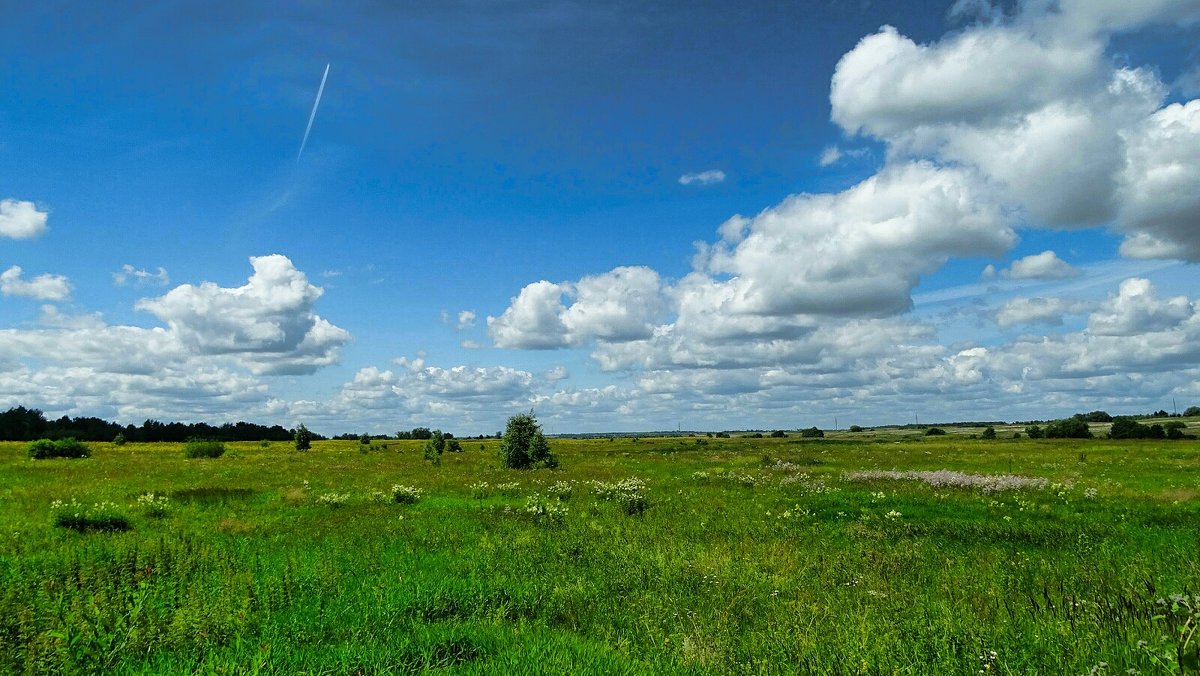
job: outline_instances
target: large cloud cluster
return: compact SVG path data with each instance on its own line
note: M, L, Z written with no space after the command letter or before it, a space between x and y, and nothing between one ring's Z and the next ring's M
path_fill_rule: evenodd
M211 283L178 286L162 296L139 301L137 307L161 319L166 327L111 326L97 316L70 317L47 305L37 327L0 330L0 365L6 366L0 405L35 402L74 411L110 411L119 417L130 411L156 412L201 419L206 411L245 412L247 401L266 406L270 400L266 387L256 375L310 373L336 361L339 348L349 340L349 334L313 313L312 305L322 293L283 255L251 258L254 273L243 287L223 288ZM70 289L52 278L23 280L19 267L4 273L5 294L16 291L53 301Z

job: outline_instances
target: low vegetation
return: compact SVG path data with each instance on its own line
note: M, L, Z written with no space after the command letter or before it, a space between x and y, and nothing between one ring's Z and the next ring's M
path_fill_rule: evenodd
M357 434L343 441L313 441L309 453L295 453L291 445L231 441L219 462L188 461L182 443L94 442L88 462L34 462L22 442L0 442L0 673L473 673L546 672L730 674L745 673L1196 673L1200 597L1200 441L1105 438L1107 423L1098 424L1094 440L1010 438L1023 427L995 425L996 439L983 440L981 425L926 438L924 428L809 437L545 439L559 467L511 470L501 463L503 439L471 441L433 467L423 459L425 439L391 441L388 449L363 453ZM536 419L517 424L532 448Z

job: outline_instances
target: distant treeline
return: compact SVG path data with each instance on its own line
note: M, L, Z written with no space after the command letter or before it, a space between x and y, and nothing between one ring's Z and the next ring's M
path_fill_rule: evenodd
M200 438L227 441L291 441L295 432L278 425L268 426L244 422L231 423L215 426L204 423L164 423L154 420L147 420L139 426L131 425L124 426L95 417L63 417L53 420L47 420L41 410L19 406L0 413L0 441L28 441L45 438L58 439L71 437L82 441L113 441L120 433L128 442L181 442L191 438ZM312 439L325 438L314 433Z

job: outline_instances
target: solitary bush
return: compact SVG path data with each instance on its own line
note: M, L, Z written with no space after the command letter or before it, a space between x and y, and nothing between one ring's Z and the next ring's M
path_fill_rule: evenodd
M118 433L114 439L113 444L117 446L124 446L127 442L126 437L122 433Z
M365 433L359 436L359 443L362 445L367 445L371 443L371 437Z
M780 430L776 430L771 433L771 438L784 438L788 436L784 431Z
M446 443L445 451L448 452L460 453L463 452L463 448L460 442L456 439L448 439Z
M1036 425L1031 425L1026 427L1025 432L1027 436L1031 439L1040 439L1044 437L1044 432L1040 426Z
M858 425L851 425L847 430L852 433L856 433L863 432L864 428Z
M824 438L824 432L820 429L814 426L813 427L807 428L800 431L800 436L803 438Z
M85 458L90 457L90 451L85 445L73 438L65 438L55 441L48 439L42 439L31 442L26 448L31 459L67 458Z
M199 458L217 458L222 456L225 452L225 446L222 441L192 438L185 443L184 452L185 457L190 459Z
M435 465L440 465L440 457L446 447L446 439L443 433L439 430L434 430L426 441L423 447L423 456L425 460L430 462Z
M981 435L983 439L993 440L996 439L996 432L993 426L989 426L984 429Z
M540 466L551 468L557 467L558 463L550 448L532 411L528 414L515 415L509 418L500 446L501 463L506 469L528 469Z
M310 450L312 438L311 432L301 423L294 432L294 445L296 450L302 452Z
M940 428L934 427L929 427L925 432L925 436L938 436L946 434L945 430Z

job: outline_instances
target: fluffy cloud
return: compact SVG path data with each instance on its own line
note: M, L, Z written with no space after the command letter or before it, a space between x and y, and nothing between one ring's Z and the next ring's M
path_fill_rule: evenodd
M23 271L21 267L15 265L0 274L0 294L7 296L18 296L47 301L62 301L67 299L71 292L71 285L68 279L64 276L52 274L42 274L27 280L23 278Z
M1066 279L1077 276L1079 272L1057 256L1055 252L1048 250L1040 253L1024 257L1014 261L1009 268L1001 272L1002 277L1014 279L1029 279L1052 280Z
M1094 85L1101 74L1102 45L1096 41L1062 44L1038 38L1019 28L994 26L983 29L967 30L937 45L918 45L889 25L862 39L855 48L840 59L831 83L832 120L849 133L864 133L883 138L928 127L961 122L977 123L1037 109L1047 100L1056 100L1066 92L1082 91Z
M720 302L732 314L779 316L803 314L830 315L889 315L910 308L911 294L921 275L935 271L951 256L1000 255L1015 243L1016 235L967 174L953 169L940 169L923 162L890 167L840 194L796 195L750 219L736 220L722 229L722 240L712 247L703 263L706 272L718 276L729 275L729 295Z
M223 288L207 281L198 286L187 284L176 287L161 297L137 301L137 308L151 313L166 323L174 336L190 350L205 355L235 354L253 371L263 373L307 373L336 361L337 350L349 340L349 333L312 313L312 305L324 291L309 283L304 273L297 270L289 259L281 255L250 258L254 272L246 285L236 288Z
M476 312L469 310L463 310L458 313L457 318L456 330L460 331L471 328L474 326L476 319Z
M1185 296L1179 296L1164 300L1157 297L1150 282L1139 278L1131 278L1122 282L1116 295L1110 297L1106 306L1089 317L1088 327L1091 334L1105 336L1135 336L1146 333L1168 331L1173 329L1194 316L1194 308Z
M649 335L664 309L660 278L655 271L643 267L622 267L603 274L585 277L575 283L554 284L546 281L536 282L525 287L500 317L487 317L489 332L496 346L506 348L543 349L580 344L594 339L609 340L630 340ZM563 296L574 298L569 307L562 303Z
M151 311L166 323L165 327L116 326L105 323L99 315L68 316L51 306L44 307L37 327L25 329L0 329L0 390L7 394L0 402L33 403L50 409L90 415L106 414L133 421L155 416L188 420L247 416L256 411L274 416L280 409L256 375L267 373L307 373L336 360L337 348L348 340L348 333L311 313L311 304L320 294L284 256L251 259L256 272L245 286L229 290L210 284L180 286L159 298L140 301L138 306ZM8 279L20 279L20 269Z
M6 237L14 239L27 239L39 236L47 229L47 212L39 211L32 202L9 199L0 200L0 237Z
M705 186L719 183L725 181L726 175L722 170L705 170L707 171L692 173L686 173L679 177L678 182L683 185L690 185L695 184Z
M1195 161L1200 155L1200 99L1184 104L1172 104L1153 114L1140 126L1128 133L1129 152L1121 183L1122 206L1119 217L1124 227L1135 232L1122 246L1122 253L1132 257L1179 258L1200 262L1200 162Z
M1115 68L1104 50L1112 34L1154 24L1195 22L1200 12L1191 0L1158 0L1141 3L1075 1L1056 3L1028 3L1006 20L995 4L975 2L961 3L961 13L986 17L986 21L937 42L920 46L889 26L866 38L841 59L831 83L832 118L848 133L871 135L888 143L893 156L917 155L971 168L994 187L1006 206L1028 224L1056 227L1111 226L1127 234L1123 255L1200 260L1200 239L1195 228L1200 208L1200 179L1191 159L1200 151L1200 101L1159 108L1168 89L1151 69Z

